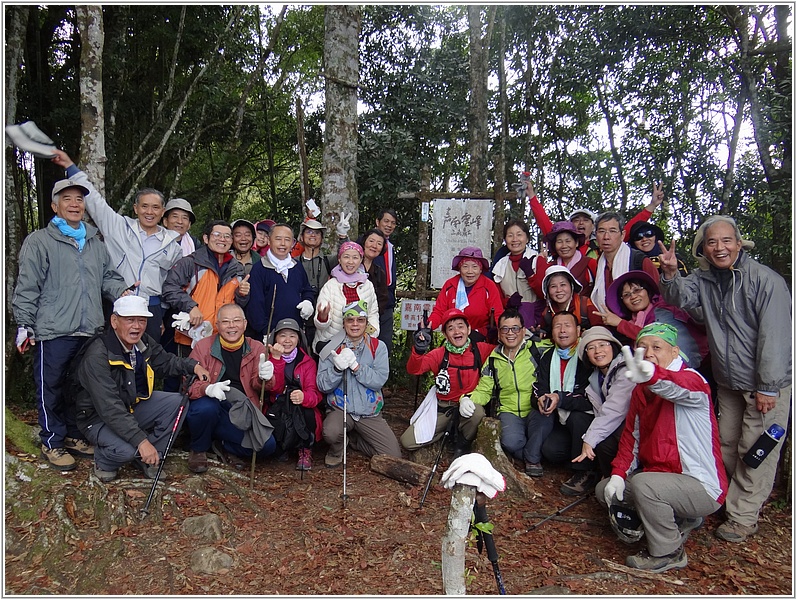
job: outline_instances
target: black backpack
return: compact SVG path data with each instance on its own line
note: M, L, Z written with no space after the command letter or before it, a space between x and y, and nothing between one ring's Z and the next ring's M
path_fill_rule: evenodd
M313 435L313 431L307 427L304 416L302 406L294 404L290 401L290 394L296 390L301 390L301 381L298 376L294 377L294 366L301 361L304 355L300 348L295 359L286 365L284 374L285 378L285 389L277 397L275 401L268 409L266 416L274 428L273 435L276 441L283 450L289 450L303 446L307 446Z

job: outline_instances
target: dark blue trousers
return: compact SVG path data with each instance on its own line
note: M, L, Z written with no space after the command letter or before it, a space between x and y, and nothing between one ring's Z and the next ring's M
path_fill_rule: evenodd
M230 422L229 412L232 405L228 400L220 401L214 398L204 396L190 401L186 419L190 434L190 451L203 452L210 450L213 439L220 440L225 450L237 456L247 458L252 456L252 449L241 446L245 433ZM276 449L276 441L272 435L262 448L257 453L258 457L262 458L272 455Z

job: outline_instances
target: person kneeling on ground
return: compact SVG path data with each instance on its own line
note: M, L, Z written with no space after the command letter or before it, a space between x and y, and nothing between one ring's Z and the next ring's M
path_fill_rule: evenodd
M270 391L267 398L266 414L275 428L275 435L279 449L287 461L287 451L298 448L297 470L307 471L312 469L312 445L322 436L322 418L318 405L324 399L317 386L317 365L309 354L305 337L298 323L292 319L283 319L277 324L268 341L269 363L273 365L273 377L265 382L266 389Z
M414 420L399 440L405 449L413 451L439 440L455 420L455 458L470 451L470 447L477 434L479 424L485 413L484 408L475 404L469 399L462 403L461 398L473 391L477 384L483 361L492 351L495 346L486 342L473 342L470 337L471 329L467 316L460 309L452 308L443 313L440 318L445 339L444 345L427 353L431 342L431 328L419 328L414 335L414 343L407 365L407 373L418 376L428 372L436 373L435 385L418 410L418 420ZM427 402L433 403L437 410L429 410Z
M225 463L231 463L235 468L242 469L246 467L245 459L251 459L253 450L257 448L257 456L263 458L273 454L277 446L272 434L273 428L263 414L259 396L264 380L270 379L273 374L273 366L266 359L266 350L262 343L244 335L247 324L242 307L235 304L226 304L218 310L216 318L217 334L197 342L190 355L210 372L208 381L195 381L189 392L191 400L186 419L191 436L188 469L198 474L208 469L206 452L211 449Z
M343 462L344 446L344 418L347 433L351 432L351 442L353 447L369 457L381 453L401 458L399 442L381 413L384 403L381 389L389 377L389 361L387 349L382 341L367 334L368 307L360 300L346 305L343 310L343 331L330 341L321 353L318 368L317 382L319 390L327 395L327 403L331 409L323 421L323 436L330 448L325 458L325 466L336 467Z
M539 352L533 342L525 340L526 331L522 317L516 308L507 308L499 318L498 327L499 344L491 353L483 366L479 382L470 397L465 396L459 401L462 407L470 401L479 406L486 406L496 394L498 399L497 414L501 424L500 443L506 453L517 460L529 463L529 449L531 444L530 417L532 410L531 400Z
M574 474L559 488L563 495L580 495L590 491L599 479L591 459L574 463L570 462L581 452L582 437L594 418L593 407L586 394L592 369L578 357L576 351L581 331L574 313L562 312L554 315L551 327L554 346L543 355L540 361L533 395L536 405L530 416L529 426L530 440L527 446L528 456L532 463L527 469L530 476L542 476L541 456L551 463L571 463Z
M110 319L111 329L90 343L77 371L81 388L76 397L77 426L94 447L94 474L104 483L110 482L117 476L118 468L133 460L148 478L155 479L158 464L165 449L181 404L180 393L153 391L154 377L176 376L194 374L205 381L209 376L208 371L193 358L179 358L165 351L155 340L145 333L148 317L152 316L144 297L128 295L115 301Z
M638 512L647 540L647 549L626 558L627 566L656 573L687 566L684 542L689 531L702 525L703 518L719 509L727 493L728 483L722 459L717 422L712 407L709 386L700 374L684 365L677 342L677 330L670 325L656 322L644 327L638 335L635 356L626 345L623 351L627 367L626 376L636 383L616 458L612 464L612 475L598 484L595 495L600 503L608 506L625 498ZM634 464L641 464L643 469L631 472Z

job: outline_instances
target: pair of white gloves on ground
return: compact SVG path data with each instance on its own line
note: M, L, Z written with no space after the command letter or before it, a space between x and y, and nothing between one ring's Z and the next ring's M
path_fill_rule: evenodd
M352 214L341 213L339 221L336 225L336 232L339 237L347 237L350 227L349 221L352 215ZM313 199L310 199L306 202L306 206L314 218L316 218L321 214L321 210Z
M338 353L331 354L333 363L336 369L340 371L343 371L348 368L354 370L358 367L358 362L354 351L349 348L344 348Z
M622 352L627 368L624 375L633 382L640 384L648 382L653 377L655 369L655 365L648 361L644 360L645 349L641 348L637 348L633 354L628 346L622 346ZM612 475L609 480L604 489L604 498L607 505L611 505L613 498L616 497L618 501L623 501L626 483L624 478L618 475Z
M226 392L230 392L230 380L225 380L208 385L205 390L205 395L209 397L214 398L220 401L226 400ZM261 353L259 358L258 371L258 375L260 379L266 381L271 379L274 374L274 364L267 360L265 354Z
M484 456L478 453L469 453L454 460L441 478L441 482L445 488L452 489L456 484L469 485L476 487L478 491L483 493L491 499L500 491L505 489L505 478L491 464Z

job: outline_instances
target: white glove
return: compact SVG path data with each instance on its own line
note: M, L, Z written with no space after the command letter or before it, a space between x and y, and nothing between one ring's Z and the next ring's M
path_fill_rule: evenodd
M350 367L351 363L356 364L356 356L350 348L344 348L338 353L332 353L332 358L335 368L342 371Z
M273 377L274 373L274 364L267 360L265 354L261 353L259 359L258 372L260 380L268 381Z
M230 380L224 380L226 381L217 382L213 384L208 385L205 390L205 395L209 397L217 399L221 401L226 400L226 394L230 389Z
M622 346L622 352L627 368L625 375L628 379L635 383L646 383L652 378L655 370L655 365L648 361L644 360L644 356L645 352L644 348L637 348L632 356L629 346Z
M336 231L339 237L347 237L348 233L350 229L350 225L349 221L353 213L346 214L341 212L339 221L336 226Z
M27 327L18 327L15 343L16 347L22 354L27 348L28 343L33 344L34 342L34 332L31 328Z
M305 204L308 209L314 218L319 216L321 212L320 209L314 200L314 199L310 198Z
M500 491L505 490L505 481L501 473L494 469L490 462L483 455L476 453L470 453L455 459L441 478L441 483L448 489L452 489L456 484L469 485L477 488L477 490L492 498Z
M190 321L190 315L186 312L180 312L173 316L172 329L178 329L182 331L187 331L191 328Z
M604 490L604 498L607 505L612 505L612 497L616 497L618 501L622 501L624 496L625 484L625 480L618 475L612 475Z
M191 347L193 348L198 341L213 334L213 325L208 321L204 321L195 327L190 328L188 331L188 335L192 340Z
M475 404L469 396L463 396L459 402L459 412L462 417L466 418L470 418L474 414L475 410Z
M297 304L296 308L300 310L300 315L303 320L307 320L313 316L314 312L312 303L308 300L304 300Z

